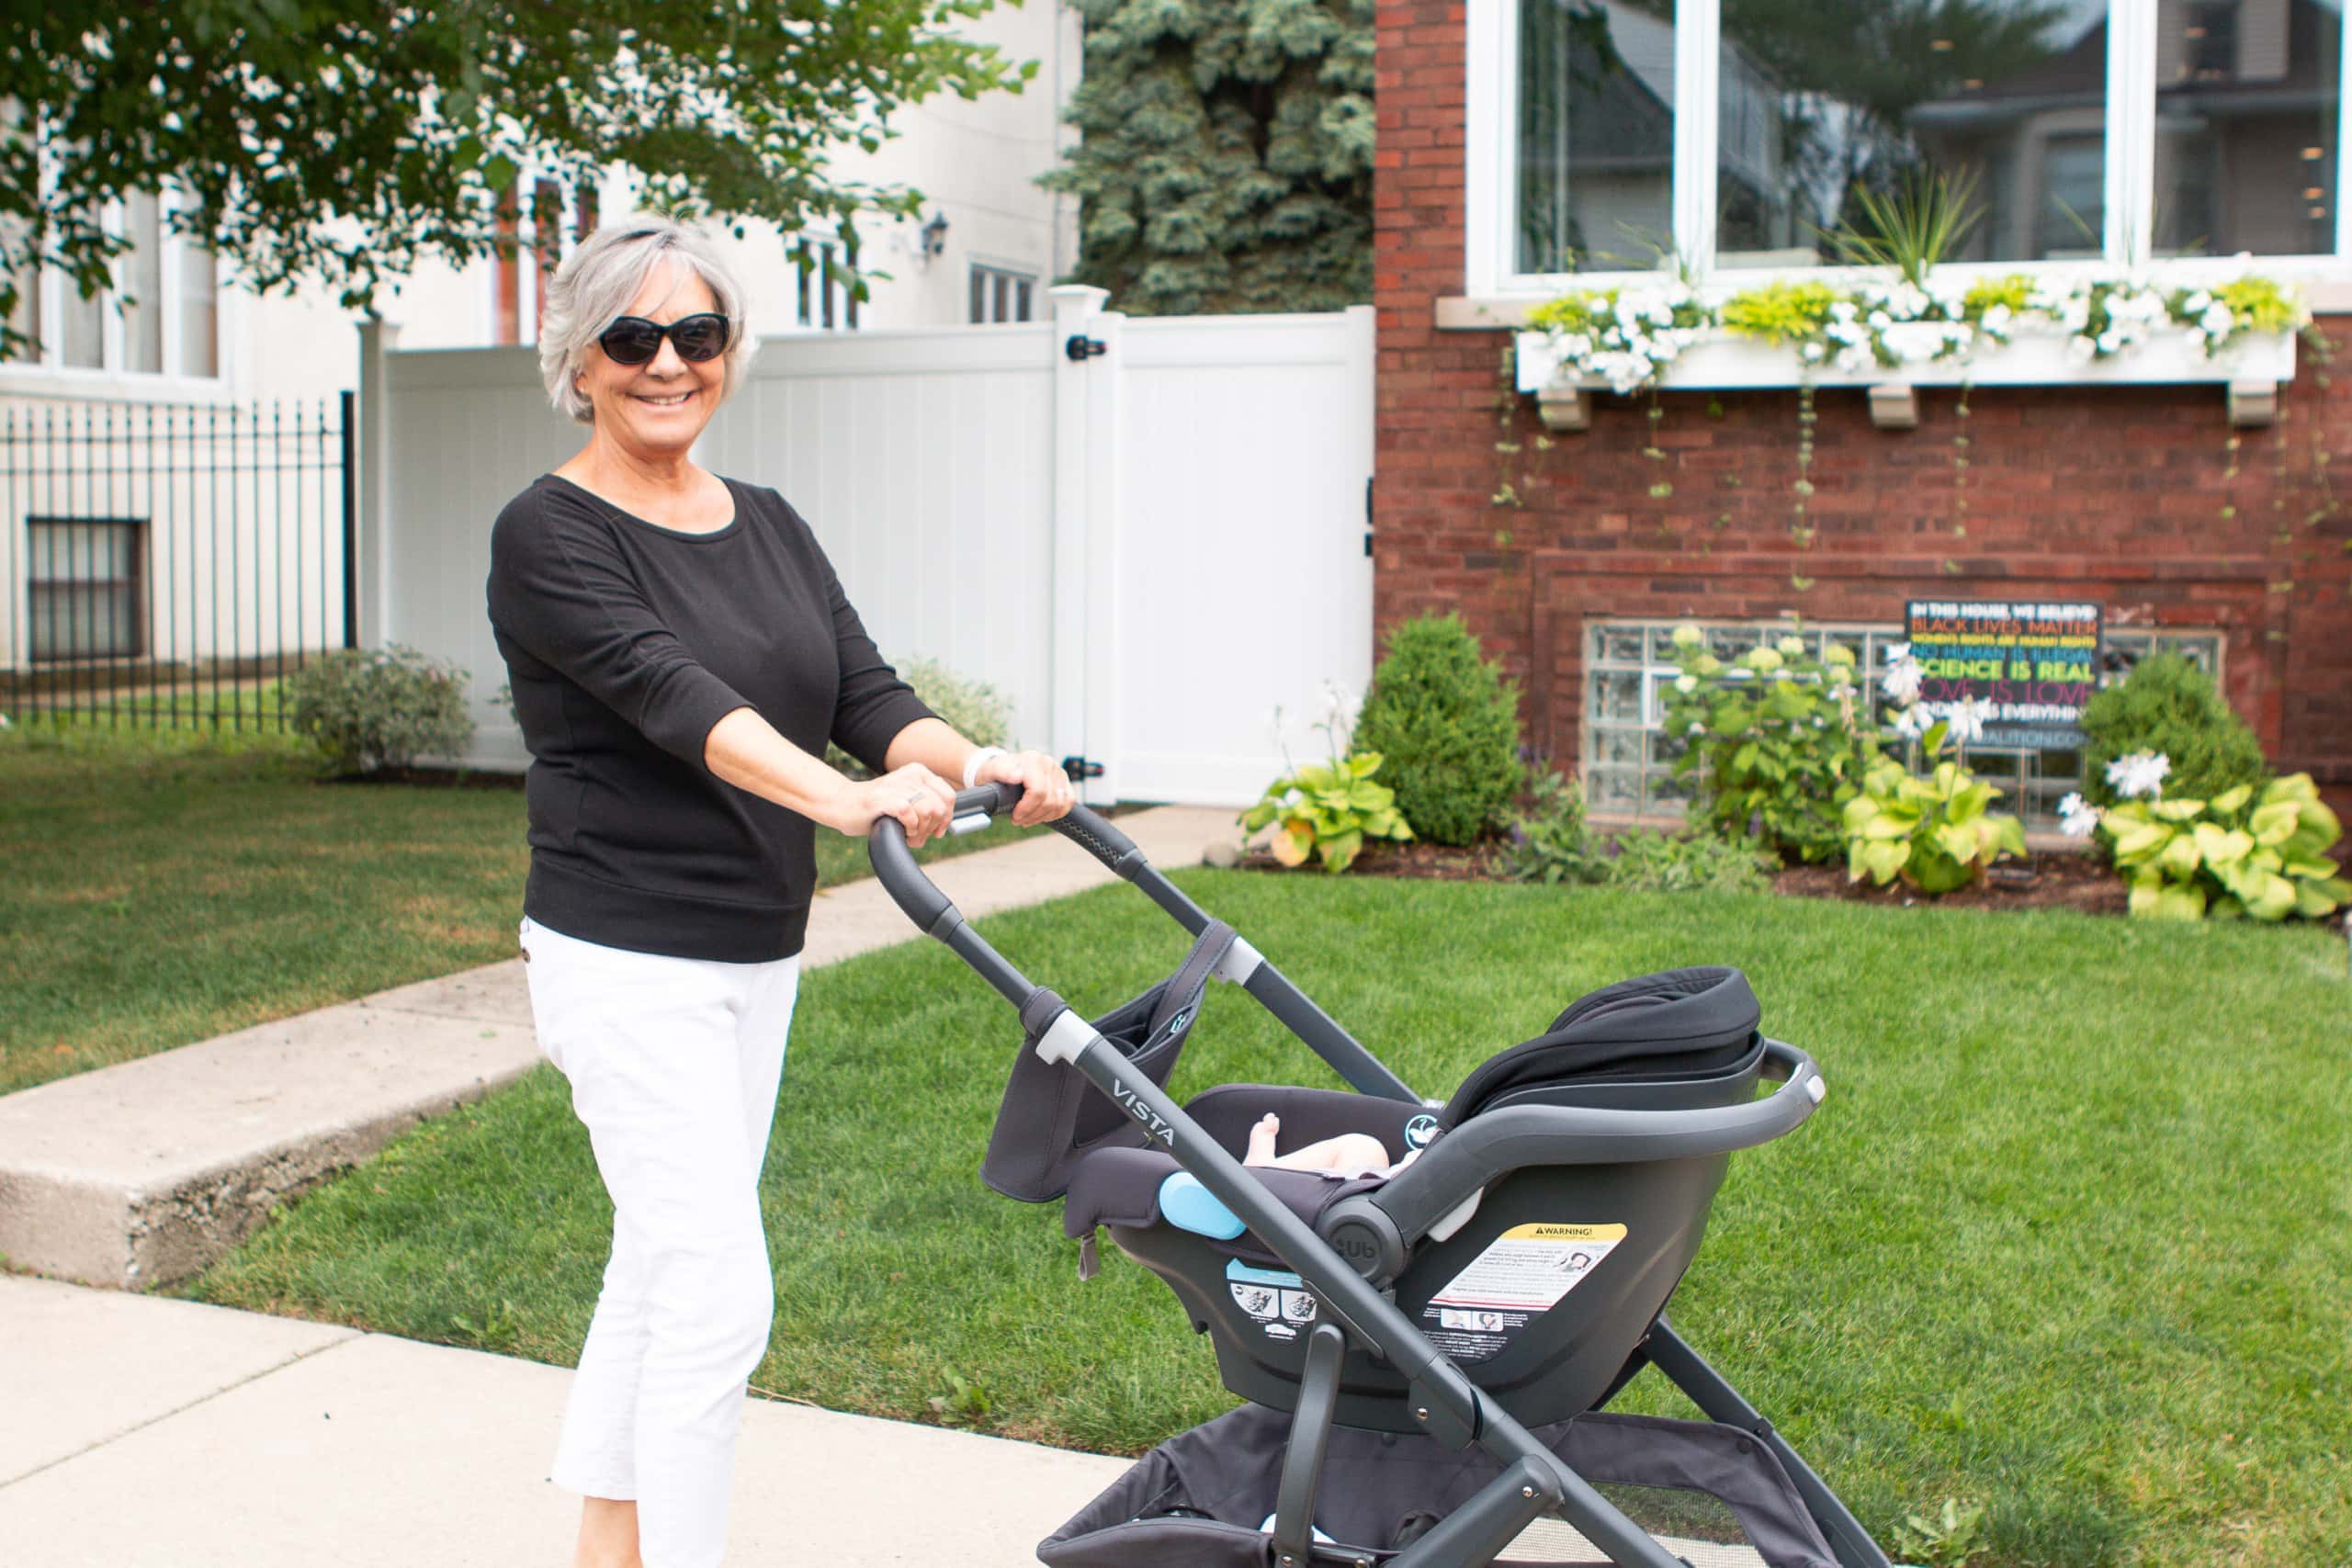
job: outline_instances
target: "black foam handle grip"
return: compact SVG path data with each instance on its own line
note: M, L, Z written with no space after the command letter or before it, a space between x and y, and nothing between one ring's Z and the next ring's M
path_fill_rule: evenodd
M923 873L908 845L903 826L895 818L884 817L876 819L869 833L869 854L876 874L890 896L919 929L933 933L954 904ZM1131 840L1091 809L1075 805L1068 815L1050 825L1122 877L1131 880L1146 862ZM956 794L954 816L1009 816L1025 794L1019 784L990 783Z

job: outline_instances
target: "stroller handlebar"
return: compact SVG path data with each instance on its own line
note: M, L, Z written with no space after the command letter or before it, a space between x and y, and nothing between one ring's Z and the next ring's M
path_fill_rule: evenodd
M921 931L944 936L943 922L955 908L951 899L930 880L912 856L902 824L888 816L876 820L869 832L869 853L876 874L893 899ZM1131 839L1081 804L1049 826L1081 847L1115 874L1131 880L1145 861ZM1020 785L992 783L957 793L954 806L955 832L986 826L989 818L1012 813L1024 794Z

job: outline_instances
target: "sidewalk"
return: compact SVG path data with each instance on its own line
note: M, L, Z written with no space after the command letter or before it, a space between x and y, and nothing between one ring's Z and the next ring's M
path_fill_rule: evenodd
M12 1568L518 1568L568 1565L579 1505L544 1479L571 1375L566 1369L320 1325L45 1279L0 1275L0 1561ZM419 1118L486 1093L537 1064L519 960L377 996L0 1098L0 1248L18 1266L120 1286L192 1273L244 1234L272 1201L368 1156ZM730 1563L1019 1567L1041 1540L1125 1468L1126 1461L753 1399L738 1451ZM1112 879L1091 857L1057 838L1041 838L941 863L929 873L968 918L1077 892ZM870 879L820 895L804 962L813 967L918 936ZM1230 812L1167 807L1118 819L1155 864L1175 870L1236 835Z
M0 1287L0 1562L21 1568L566 1568L578 1522L579 1502L544 1479L571 1372L527 1361L156 1297L7 1276ZM1129 1461L753 1399L747 1404L737 1458L729 1563L769 1568L819 1560L839 1568L907 1564L1014 1568L1035 1563L1035 1546L1118 1475Z

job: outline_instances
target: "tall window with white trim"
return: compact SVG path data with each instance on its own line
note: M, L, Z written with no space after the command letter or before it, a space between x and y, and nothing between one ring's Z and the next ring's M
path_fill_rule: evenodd
M11 322L28 340L6 357L11 370L40 369L135 378L169 377L210 379L220 376L218 326L220 285L216 259L200 243L172 229L172 197L136 191L103 210L101 223L128 243L112 263L113 286L85 297L72 280L54 269L26 268L17 277L18 296Z

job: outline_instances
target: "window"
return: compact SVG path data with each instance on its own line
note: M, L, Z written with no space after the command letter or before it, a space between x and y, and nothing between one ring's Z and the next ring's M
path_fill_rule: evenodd
M1679 675L1670 639L1678 622L1602 621L1587 630L1585 712L1578 764L1591 813L1612 819L1670 824L1681 820L1689 784L1671 771L1685 748L1684 739L1665 734L1660 686ZM2017 812L2034 831L2056 828L2058 801L2081 787L2081 760L2078 751L1972 747L1968 750L1970 768L2005 792L1999 808ZM2181 654L2220 680L2222 639L2217 631L2109 627L2102 637L2102 683L2120 679L2140 659L2157 649ZM1868 695L1882 717L1892 718L1875 680L1887 662L1885 649L1905 640L1902 626L1891 624L1805 626L1798 632L1816 657L1827 642L1840 643L1855 654L1859 668L1871 673ZM1730 664L1756 647L1792 633L1787 621L1715 624L1703 627L1708 649Z
M1472 294L1556 292L1572 274L1652 272L1668 256L1698 275L1838 265L1834 234L1859 220L1858 197L1941 176L1967 184L1980 214L1954 246L1953 261L1994 266L2089 260L2121 265L2153 254L2343 255L2338 144L2346 53L2341 0L1974 0L1970 4L1790 6L1743 0L1500 0L1467 7L1467 286Z
M172 199L141 191L110 207L102 219L106 227L130 243L114 262L114 287L85 298L73 281L55 270L19 274L19 297L12 321L32 343L6 357L17 365L145 377L168 376L213 378L220 373L218 342L219 285L215 257L198 243L171 229Z
M1008 268L977 264L970 268L968 321L975 324L1024 322L1033 320L1035 276Z
M28 605L31 659L36 661L139 656L145 652L140 569L145 524L135 520L62 520L33 518L28 522Z
M2158 254L2326 254L2335 253L2343 45L2341 7L2333 0L2206 0L2162 9L2154 50L2154 244Z
M597 226L598 195L593 184L580 183L575 199L567 200L568 181L554 177L522 174L499 195L497 210L498 245L492 272L491 339L501 345L537 343L549 282L563 258Z
M855 298L851 278L854 262L840 241L813 237L803 242L794 257L797 278L794 318L797 326L820 330L854 330L859 324L859 303Z

